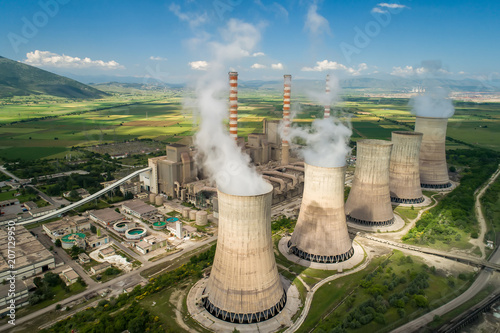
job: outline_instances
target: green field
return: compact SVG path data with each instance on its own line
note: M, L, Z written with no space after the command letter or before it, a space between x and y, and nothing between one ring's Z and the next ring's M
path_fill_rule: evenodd
M16 159L63 158L71 147L80 147L138 139L152 139L163 143L176 142L195 133L198 119L189 111L183 110L182 98L172 93L135 97L122 97L115 95L104 100L88 101L43 101L37 104L31 100L9 105L0 100L0 159ZM357 98L353 101L348 98L333 110L350 117L353 129L352 139L370 138L390 140L392 130L411 130L414 120L406 99ZM497 104L490 103L480 104L457 103L456 115L449 120L448 135L453 138L471 144L500 151L500 109ZM282 118L282 98L279 92L267 92L262 96L253 91L242 90L239 101L239 134L244 137L253 132L262 132L262 119L278 120ZM295 116L294 123L305 127L313 120L322 116L323 110L321 106L311 104L303 97L299 98L300 110ZM447 149L468 148L461 143L447 142Z

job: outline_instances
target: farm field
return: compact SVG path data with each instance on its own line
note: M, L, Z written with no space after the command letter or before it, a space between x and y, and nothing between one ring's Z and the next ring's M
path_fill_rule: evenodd
M135 139L152 139L163 144L175 142L191 143L190 137L195 133L198 119L188 110L183 110L182 97L171 95L159 95L140 96L135 99L128 97L120 101L119 97L113 96L108 99L88 102L53 102L0 105L0 158L5 160L51 158L64 158L72 147L83 147L127 141ZM408 126L413 125L414 117L410 112L407 99L360 98L348 98L332 110L333 114L339 114L343 117L350 117L353 129L352 141L367 138L390 140L391 132L395 130L412 130ZM500 106L494 103L476 104L457 103L457 114L449 121L448 136L471 144L500 151ZM280 120L282 116L282 97L278 92L259 95L254 91L243 90L240 95L239 104L239 134L244 137L253 132L262 132L262 119ZM291 108L296 110L294 124L305 126L316 118L322 117L323 107L312 104L303 97L298 97ZM462 143L447 142L447 149L469 148ZM52 117L47 119L30 120L30 118Z

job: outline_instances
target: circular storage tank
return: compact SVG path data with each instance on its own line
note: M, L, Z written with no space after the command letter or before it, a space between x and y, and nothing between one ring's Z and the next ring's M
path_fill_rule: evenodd
M198 211L196 214L196 225L203 226L208 224L208 222L207 215L208 215L206 211Z
M187 208L183 208L182 211L182 217L187 218L189 218L189 215L190 209L186 207Z
M160 221L156 222L154 222L153 225L153 229L156 230L161 230L166 228L166 222Z
M162 205L163 203L163 197L161 195L157 195L159 196L156 196L154 203L155 201L155 205Z
M152 193L150 194L149 195L149 201L150 203L154 203L156 198L156 194Z
M86 235L82 233L73 233L63 236L61 239L61 245L63 249L70 249L75 245L82 247L84 244L84 242Z
M197 211L195 210L191 210L189 213L189 218L190 220L194 220L196 219L196 215Z
M133 227L135 228L128 229L125 233L125 237L130 240L138 240L146 236L147 234L147 232L145 228L139 227Z
M166 221L169 223L174 223L180 220L176 217L170 217L169 219L168 217Z
M120 233L124 233L129 228L128 221L118 221L120 222L116 222L113 226L113 229L118 232Z

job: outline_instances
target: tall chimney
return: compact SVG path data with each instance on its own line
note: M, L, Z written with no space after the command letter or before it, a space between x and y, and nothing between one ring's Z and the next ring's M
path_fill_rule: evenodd
M393 146L390 159L390 187L391 201L398 203L413 204L422 203L424 199L422 194L419 170L419 158L422 139L422 133L406 131L392 131L392 138Z
M329 74L327 74L326 79L326 96L327 104L325 104L324 109L324 118L329 118L330 116L330 103L329 105L330 99L330 78Z
M350 193L345 205L345 210L348 220L355 223L371 226L386 226L394 224L394 216L391 203L389 184L389 173L390 157L393 143L383 140L368 139L357 141L357 157L355 172Z
M279 313L286 304L286 295L279 277L274 255L271 231L271 205L273 187L269 185L267 191L261 195L241 196L228 194L218 190L219 228L218 241L212 270L202 297L202 302L207 311L219 319L230 322L243 324L261 322L271 318Z
M447 188L451 186L449 179L446 158L445 144L448 118L418 117L417 115L415 123L415 131L423 133L422 142L420 150L420 178L421 186L425 188Z
M289 133L290 125L290 106L291 84L291 75L284 75L284 89L283 110L284 136L287 137ZM282 143L281 162L282 165L289 165L289 143L286 139L282 139Z
M229 72L230 94L229 98L230 104L230 116L229 120L230 132L230 137L236 141L238 136L238 96L237 98L238 88L237 90L238 85L237 81L238 77L238 72Z
M288 245L292 253L301 258L309 261L323 263L337 263L347 260L352 257L354 250L348 232L344 207L344 191L345 167L318 167L305 163L305 175L303 197L296 226Z

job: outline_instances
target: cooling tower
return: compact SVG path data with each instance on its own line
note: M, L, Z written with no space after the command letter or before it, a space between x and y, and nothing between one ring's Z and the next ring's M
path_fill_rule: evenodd
M225 321L239 323L252 323L264 321L278 314L285 305L286 301L286 295L279 277L275 260L271 235L271 212L272 188L270 184L268 191L264 194L253 196L240 196L227 194L218 190L219 226L217 247L211 274L202 298L204 307L214 316Z
M400 131L392 131L392 141L393 145L390 160L390 191L391 201L398 203L415 204L423 202L424 198L422 194L420 183L419 162L420 148L423 134L418 132Z
M330 78L329 74L327 74L326 79L326 88L325 92L326 94L328 103L324 105L324 118L329 118L330 116L330 106L329 102L330 90L330 86L329 81L330 83Z
M283 134L285 138L289 135L290 121L290 109L291 87L291 75L284 75L284 86L283 109L283 123L284 125ZM289 165L289 143L286 139L282 139L281 164L282 165Z
M237 141L238 108L238 104L237 89L238 85L237 81L238 77L238 72L229 72L230 92L229 103L230 101L230 116L229 120L230 132L230 137Z
M357 142L357 158L355 172L351 190L345 206L345 212L349 221L364 225L375 226L379 226L391 225L394 221L394 216L391 203L389 185L389 166L391 151L393 144L389 141L368 139L370 140L361 140Z
M415 123L415 131L423 133L422 142L420 152L420 178L421 186L425 188L446 188L451 186L449 179L446 158L445 145L447 124L448 118L441 118L421 117L417 116Z
M348 233L344 208L344 191L345 167L318 167L305 163L305 177L303 197L299 215L296 226L288 245L292 253L303 259L315 262L326 263L335 263L344 261L350 258L354 252Z

